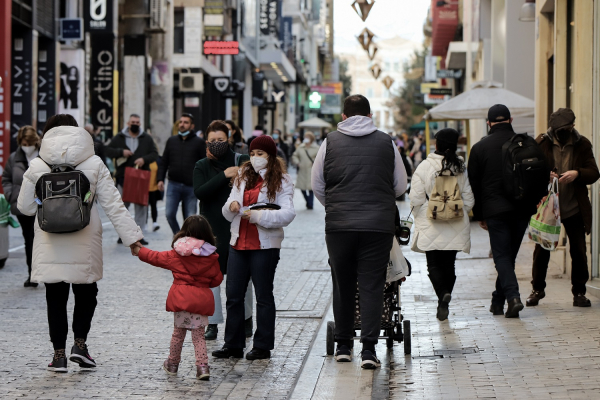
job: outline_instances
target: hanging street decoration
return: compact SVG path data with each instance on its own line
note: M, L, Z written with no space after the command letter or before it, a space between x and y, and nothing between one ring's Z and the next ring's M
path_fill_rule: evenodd
M378 48L376 44L372 43L367 52L370 60L373 61L374 58L378 50Z
M392 79L389 75L384 78L383 78L382 82L386 88L388 91L392 85L393 85L394 81L393 77Z
M375 0L355 0L352 4L351 6L362 20L363 22L366 21L371 9L373 6L375 2Z
M373 75L375 79L378 79L382 71L379 65L378 64L374 64L371 68L372 75Z
M368 51L369 47L370 46L372 41L375 36L375 34L371 32L368 28L364 28L357 38L357 39L363 48L364 50Z

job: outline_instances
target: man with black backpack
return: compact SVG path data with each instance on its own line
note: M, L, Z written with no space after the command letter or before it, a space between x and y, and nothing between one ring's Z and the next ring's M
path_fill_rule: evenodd
M570 243L570 253L572 261L571 277L573 298L573 306L580 307L590 307L592 302L585 296L586 290L586 283L589 279L586 240L586 234L591 234L592 216L592 208L588 195L587 185L591 185L599 179L600 175L594 156L591 142L574 129L575 116L572 110L567 108L560 108L549 117L549 126L547 133L541 135L536 139L547 158L552 169L551 179L558 178L558 184L560 217ZM545 297L546 275L550 258L550 252L537 244L533 255L532 282L533 290L526 302L527 306L536 306Z
M543 154L532 137L525 134L517 134L513 131L511 114L506 106L498 104L491 107L488 112L489 135L474 145L471 151L468 164L468 175L475 198L474 217L482 228L488 231L494 260L498 275L496 282L496 289L493 293L490 311L495 315L502 315L504 311L504 302L509 302L505 317L510 318L517 318L524 306L521 301L515 269L515 261L531 216L536 212L536 206L547 190L549 172Z

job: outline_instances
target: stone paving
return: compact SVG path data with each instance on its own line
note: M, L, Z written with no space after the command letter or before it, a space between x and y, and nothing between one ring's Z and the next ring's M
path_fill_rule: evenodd
M88 340L89 349L100 366L92 371L81 371L77 365L69 362L69 374L57 374L44 370L53 353L48 334L44 285L33 290L22 285L26 277L23 250L18 249L22 242L18 229L11 232L11 248L15 249L0 273L0 349L4 361L0 366L0 399L136 398L161 399L197 398L208 399L285 399L292 389L330 300L331 285L322 268L326 261L323 225L324 209L318 205L314 211L307 211L299 191L296 196L297 218L286 232L275 282L275 296L278 312L275 349L270 360L217 360L209 356L212 379L208 382L196 381L193 352L190 335L185 343L178 377L168 377L160 368L167 355L173 326L172 314L164 311L166 297L173 277L170 272L144 264L131 256L128 249L116 243L117 235L109 223L105 225L104 239L105 277L99 283L98 305ZM149 247L156 250L168 250L172 237L162 209L159 213L161 228L158 232L148 234ZM208 342L209 353L223 345L223 325L217 341ZM71 321L73 301L69 300L69 321ZM74 340L70 332L68 347ZM247 351L252 347L251 339L247 344Z

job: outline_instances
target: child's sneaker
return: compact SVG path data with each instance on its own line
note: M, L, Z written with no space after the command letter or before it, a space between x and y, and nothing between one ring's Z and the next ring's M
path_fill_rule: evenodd
M69 357L69 360L78 364L82 368L93 368L97 366L93 358L88 353L87 345L83 345L85 349L81 349L76 345L74 345L71 350L71 353Z
M64 373L68 372L67 365L67 361L66 357L54 358L54 356L52 362L48 365L47 370L59 373Z
M210 379L210 369L208 365L203 364L199 366L197 366L197 372L196 379L200 380L207 381Z
M168 359L166 360L165 360L163 364L163 368L166 373L170 375L177 375L178 371L178 364L173 364L169 363Z

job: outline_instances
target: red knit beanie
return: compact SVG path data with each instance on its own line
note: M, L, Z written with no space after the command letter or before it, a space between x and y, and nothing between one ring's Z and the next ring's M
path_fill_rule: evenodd
M266 135L262 135L253 139L250 145L249 151L256 150L261 150L265 152L271 156L277 156L277 147L274 141L271 137Z

